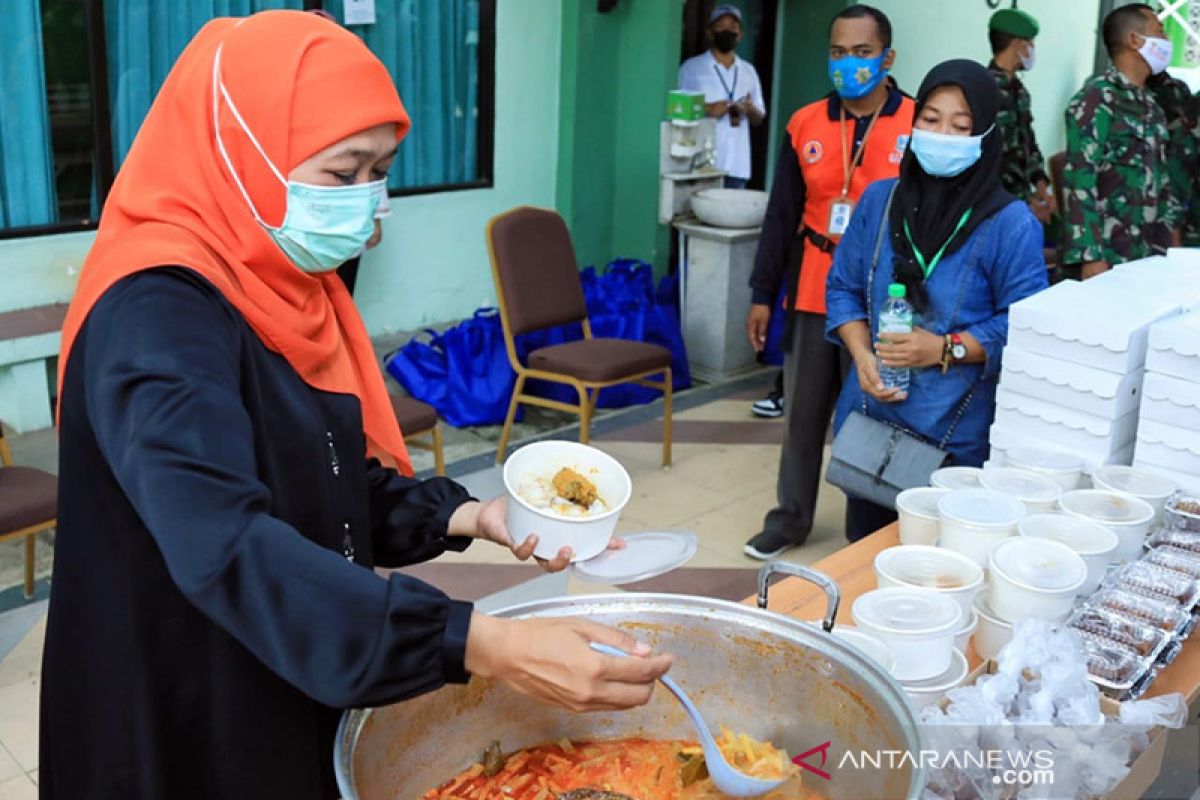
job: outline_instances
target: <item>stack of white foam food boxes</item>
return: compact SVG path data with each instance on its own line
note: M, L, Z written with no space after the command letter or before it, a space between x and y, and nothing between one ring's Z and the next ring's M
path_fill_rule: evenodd
M1200 303L1200 262L1200 252L1176 250L1169 255L1131 263L1084 282L1066 281L1010 307L1008 338L990 438L992 464L1003 464L1006 451L1025 448L1059 450L1080 458L1088 475L1103 464L1130 464L1134 459L1149 340L1153 326L1162 323L1167 337L1176 316ZM1145 445L1145 457L1158 468L1184 463L1182 459L1159 465L1158 446ZM1190 435L1194 459L1200 459L1200 431ZM1192 358L1192 379L1200 382L1200 360ZM1191 352L1200 352L1195 336L1200 326L1192 327ZM1200 419L1200 408L1191 408Z
M1134 462L1135 466L1162 473L1172 478L1178 487L1192 495L1200 495L1200 309L1155 324L1150 331Z

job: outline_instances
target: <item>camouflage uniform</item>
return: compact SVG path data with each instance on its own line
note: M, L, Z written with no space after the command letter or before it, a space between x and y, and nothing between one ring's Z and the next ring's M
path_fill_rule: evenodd
M1134 86L1113 66L1105 72L1088 80L1072 100L1066 112L1067 157L1064 180L1066 208L1066 245L1060 263L1071 264L1102 260L1114 265L1163 252L1172 242L1172 229L1182 224L1183 207L1172 191L1169 158L1169 131L1166 117L1148 90Z
M1165 113L1170 131L1169 173L1171 180L1172 190L1182 205L1189 208L1188 233L1194 236L1200 235L1200 96L1193 95L1185 83L1164 72L1147 80L1147 88Z
M995 123L997 130L1003 137L1003 156L1001 178L1004 188L1019 199L1028 202L1034 197L1037 184L1042 181L1050 182L1044 167L1044 158L1038 146L1034 132L1030 96L1023 83L1015 76L1011 76L993 61L988 67L996 79L1001 95L1001 102Z

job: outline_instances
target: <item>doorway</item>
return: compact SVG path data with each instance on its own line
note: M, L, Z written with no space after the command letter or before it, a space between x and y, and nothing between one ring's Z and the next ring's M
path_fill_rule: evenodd
M768 122L751 128L751 157L752 173L748 186L755 189L764 189L767 183L768 146L771 116L779 112L770 107L774 74L776 28L778 3L774 0L738 0L734 4L741 10L743 19L743 38L736 51L738 56L754 65L762 86L763 95L768 105ZM702 53L710 47L705 33L709 16L718 3L714 0L684 0L680 62Z

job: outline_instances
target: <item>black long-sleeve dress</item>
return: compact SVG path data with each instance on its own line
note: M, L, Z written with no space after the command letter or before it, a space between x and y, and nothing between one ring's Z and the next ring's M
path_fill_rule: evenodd
M42 684L40 790L42 799L334 798L333 741L340 708L392 702L467 679L463 664L471 607L402 574L379 578L371 566L402 566L466 547L470 540L446 536L447 520L468 494L451 480L409 480L367 458L358 399L308 387L284 359L266 349L238 312L207 281L180 267L137 273L113 286L91 311L68 360L61 411L59 517Z

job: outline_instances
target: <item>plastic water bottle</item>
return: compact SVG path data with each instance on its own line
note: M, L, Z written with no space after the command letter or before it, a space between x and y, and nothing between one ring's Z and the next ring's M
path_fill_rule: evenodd
M878 338L884 340L889 333L911 333L913 329L913 310L906 298L906 288L901 284L893 283L888 286L888 299L884 304L879 315ZM879 375L885 388L907 391L910 378L910 369L906 367L885 367L880 359L878 363Z

